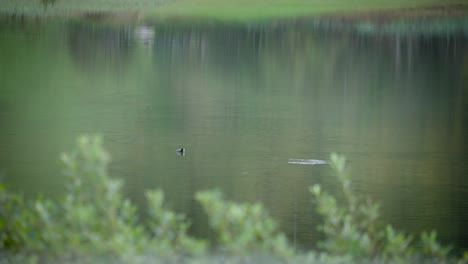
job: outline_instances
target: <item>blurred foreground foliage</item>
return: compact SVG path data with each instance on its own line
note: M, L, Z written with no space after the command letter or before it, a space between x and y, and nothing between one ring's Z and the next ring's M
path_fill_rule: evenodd
M62 155L67 181L65 195L58 200L52 200L40 196L33 200L27 200L20 194L10 192L4 184L0 184L0 263L142 263L161 262L178 263L182 262L245 263L282 263L286 262L303 263L410 263L419 262L442 263L467 263L466 259L458 259L449 255L449 248L438 243L435 231L422 233L418 239L394 229L391 225L383 223L380 219L379 205L352 192L350 176L346 169L344 157L332 153L330 164L344 195L342 201L322 190L320 184L309 187L316 201L318 213L325 219L319 227L326 237L318 245L321 251L295 252L261 203L247 204L225 201L219 191L203 191L196 194L195 198L207 213L210 225L216 234L216 247L209 246L207 242L190 236L187 232L190 224L184 215L175 213L164 207L164 193L160 190L150 190L146 192L148 208L146 221L140 221L135 205L121 195L122 181L111 178L106 172L111 157L103 148L100 136L83 136L78 139L76 150Z
M342 202L338 201L336 197L322 190L321 185L315 185L309 188L310 192L314 195L318 213L324 217L323 223L318 227L325 235L325 239L319 242L318 246L330 255L351 256L354 260L361 259L371 260L371 262L398 263L416 263L429 261L437 263L449 262L448 255L451 247L442 246L437 240L437 231L423 232L418 240L411 235L395 230L392 226L381 221L379 211L380 205L367 198L361 197L354 193L351 187L351 178L345 166L346 162L345 157L335 154L331 154L330 164L340 185L344 198ZM463 264L467 260L458 260Z
M263 206L259 203L251 204L243 204L226 201L223 198L221 192L217 191L205 191L196 193L196 199L202 206L208 215L209 221L211 226L215 231L218 237L218 241L221 247L220 249L223 253L236 254L254 253L259 254L268 254L272 253L278 256L285 257L293 255L293 250L289 247L286 237L279 230L276 223L271 219Z

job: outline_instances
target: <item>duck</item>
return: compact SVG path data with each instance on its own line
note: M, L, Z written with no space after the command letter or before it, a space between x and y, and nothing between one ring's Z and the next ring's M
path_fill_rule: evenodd
M179 148L175 150L177 151L176 152L181 155L185 155L185 148Z

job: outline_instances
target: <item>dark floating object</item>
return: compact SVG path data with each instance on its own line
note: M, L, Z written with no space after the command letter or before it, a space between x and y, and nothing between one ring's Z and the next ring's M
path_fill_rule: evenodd
M178 154L184 156L185 154L185 149L183 148L178 148L176 151Z

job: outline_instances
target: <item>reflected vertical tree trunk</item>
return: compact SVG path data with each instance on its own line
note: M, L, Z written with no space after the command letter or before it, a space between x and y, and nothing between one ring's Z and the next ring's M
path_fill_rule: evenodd
M400 76L401 66L401 41L400 36L398 33L395 38L395 75L398 80Z

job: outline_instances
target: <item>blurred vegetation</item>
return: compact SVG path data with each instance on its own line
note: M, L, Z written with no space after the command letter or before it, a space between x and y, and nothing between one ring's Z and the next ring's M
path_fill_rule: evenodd
M196 193L196 199L207 213L210 224L217 236L217 246L212 246L210 251L207 242L190 236L187 232L190 224L184 215L175 213L164 207L164 193L160 190L146 191L148 220L141 222L136 208L131 201L122 196L122 181L111 178L106 172L111 157L103 148L101 136L81 136L74 151L63 154L61 158L67 179L65 195L56 201L42 197L27 201L22 195L10 192L3 183L0 187L0 263L37 262L77 263L98 262L110 263L185 262L207 262L250 263L267 262L332 263L367 262L372 263L447 262L466 263L466 259L457 259L449 254L449 248L438 243L436 232L423 232L418 241L411 236L396 230L390 225L381 222L378 204L367 198L360 197L353 192L350 176L345 167L346 162L343 156L332 154L330 164L343 193L336 196L324 192L319 184L309 187L317 204L317 210L324 219L320 229L326 237L319 244L321 251L295 252L261 203L243 204L224 200L220 191L204 191Z
M315 185L309 188L317 203L317 210L324 218L323 224L319 228L325 235L325 240L318 243L319 247L333 255L350 255L354 257L406 263L414 261L414 257L419 260L426 258L437 262L442 261L447 257L450 247L442 246L437 240L437 235L435 231L421 233L419 243L412 236L396 230L389 224L383 223L380 219L379 204L367 198L360 197L353 192L350 176L345 167L346 161L344 157L332 153L330 164L340 184L344 199L340 202L333 196L322 190L320 185Z
M268 254L270 251L279 256L285 257L293 255L293 250L289 247L285 236L279 230L274 220L270 218L264 207L260 203L250 204L242 204L226 201L223 198L221 192L217 191L204 191L196 194L196 198L201 204L208 215L211 227L216 231L221 249L224 252L236 254L255 253L263 253Z

